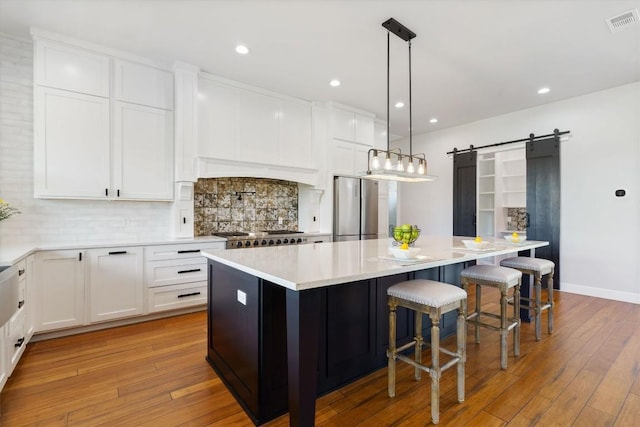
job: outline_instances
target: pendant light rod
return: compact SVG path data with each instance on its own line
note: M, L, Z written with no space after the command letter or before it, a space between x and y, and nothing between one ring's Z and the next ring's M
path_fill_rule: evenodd
M411 83L412 85L411 62L411 40L408 41L409 61L409 152L410 158L412 155L412 129L413 131L412 122L412 88Z
M387 82L386 80L387 88L387 100L386 104L387 112L387 131L386 135L387 143L387 151L390 151L390 91L390 31L387 31Z

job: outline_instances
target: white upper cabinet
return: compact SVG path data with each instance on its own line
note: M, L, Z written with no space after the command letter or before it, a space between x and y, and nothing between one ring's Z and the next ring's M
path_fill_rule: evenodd
M305 102L298 102L281 100L280 120L279 157L284 165L296 167L308 167L312 166L312 138L311 131L312 127L311 123L312 117L311 106Z
M36 55L35 68L35 83L39 85L57 88L104 97L109 97L110 74L109 70L110 64L108 56L69 46L48 40L36 39L35 44Z
M208 79L200 79L198 83L199 95L198 100L199 104L198 113L198 152L199 156L233 160L241 160L241 148L238 142L239 121L238 117L240 101L237 88L219 83Z
M35 35L35 47L34 159L34 197L87 199L173 200L174 147L173 120L173 77L171 73L156 68L91 51L80 41L77 46L51 40ZM111 84L115 89L112 94L109 90ZM112 63L115 71L110 74Z
M114 114L113 157L113 186L117 198L136 200L173 200L173 180L171 179L173 170L172 115L170 111L122 102L115 102Z
M110 187L109 99L105 98L60 90L36 85L35 91L34 180L36 197L105 198Z
M230 82L205 77L199 79L198 128L198 153L200 157L258 164L262 165L292 167L310 169L314 168L312 156L311 103L282 96L264 91L234 85Z
M173 74L169 72L155 68L118 59L114 59L115 80L115 97L117 100L169 110L173 110L174 99L173 98L174 89L173 82Z
M370 146L374 146L374 118L371 116L367 116L359 114L355 114L355 142L366 145Z
M355 141L355 112L335 108L332 115L333 133L333 138L349 141Z
M242 160L254 163L276 164L278 157L278 129L280 104L277 98L249 91L242 91L240 95L240 122L238 135L242 148Z

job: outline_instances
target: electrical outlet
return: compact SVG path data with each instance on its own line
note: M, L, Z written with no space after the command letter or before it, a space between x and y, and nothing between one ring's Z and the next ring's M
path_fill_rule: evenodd
M246 301L246 293L240 290L237 290L237 301L246 306L247 302Z
M278 217L278 225L282 225L283 223L283 219L282 217Z

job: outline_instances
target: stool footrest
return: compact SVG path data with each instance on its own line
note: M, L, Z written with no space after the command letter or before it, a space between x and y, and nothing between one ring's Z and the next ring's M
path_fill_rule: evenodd
M413 366L414 367L426 372L430 374L430 375L437 371L431 367L421 364L410 358L406 356L400 354L395 357L400 360ZM461 359L457 354L455 357L439 367L439 371L441 372L445 371L458 363Z

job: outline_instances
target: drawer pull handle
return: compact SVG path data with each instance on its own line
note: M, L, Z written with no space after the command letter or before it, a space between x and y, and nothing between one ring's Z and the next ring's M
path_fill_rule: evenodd
M200 295L202 293L200 292L191 292L193 293L181 294L176 297L178 298L182 298L187 297Z
M200 251L200 249L195 249L191 250L178 250L177 252L178 254L191 253L199 253Z
M108 252L109 255L118 255L127 254L127 251L111 251L113 252Z
M20 300L18 303L18 309L22 308L24 306L25 302L24 300Z
M16 343L15 342L15 347L17 348L21 347L25 340L25 338L23 337L19 339L18 339Z
M20 269L18 273L19 276L21 276L25 273L25 269Z
M184 270L178 271L178 274L182 274L189 273L198 272L202 270L199 268L197 269Z

